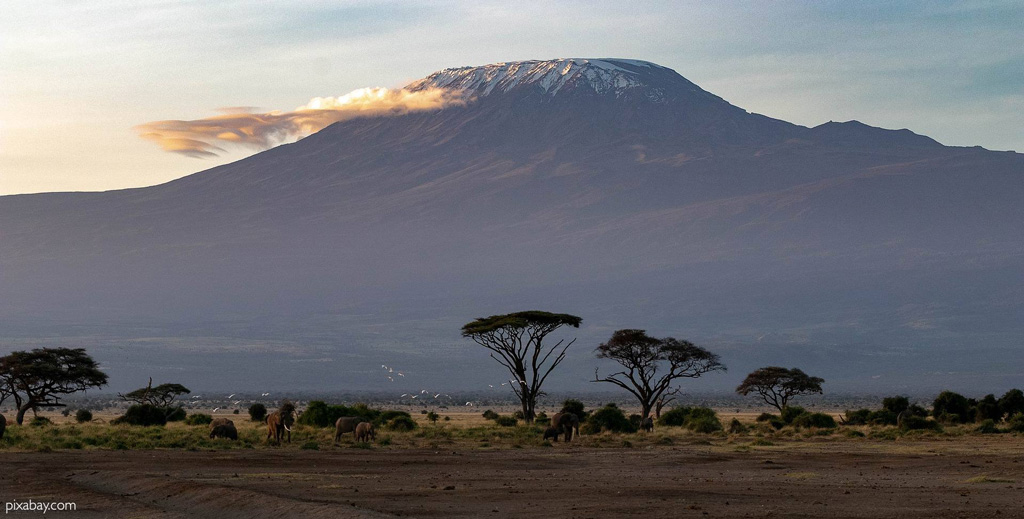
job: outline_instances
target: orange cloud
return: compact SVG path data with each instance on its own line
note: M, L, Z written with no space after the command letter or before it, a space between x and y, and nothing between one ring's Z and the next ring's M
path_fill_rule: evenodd
M404 89L361 88L341 97L318 97L292 111L282 112L255 113L251 107L235 107L219 109L223 114L196 120L171 120L148 122L135 127L141 138L154 141L165 151L198 158L212 157L226 151L217 144L237 145L259 149L265 149L290 139L309 135L333 123L359 117L398 115L416 111L435 110L465 104L466 100L459 92L436 88L412 91Z

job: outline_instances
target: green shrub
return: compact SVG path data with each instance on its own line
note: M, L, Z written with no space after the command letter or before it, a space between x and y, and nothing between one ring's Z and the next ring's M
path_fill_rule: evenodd
M824 413L804 413L793 420L793 425L801 427L810 428L830 429L836 427L836 423L833 417Z
M909 408L910 405L909 398L904 396L895 396L893 397L888 397L883 399L882 404L882 409L898 416L900 413Z
M698 433L711 433L723 430L723 428L720 422L716 416L698 415L697 416L691 415L687 422L687 428Z
M1002 420L1003 416L1003 412L999 405L999 402L993 394L988 394L975 405L975 420L981 422L981 421L990 420L994 422L998 422Z
M166 418L167 422L177 422L185 420L187 418L187 414L185 410L181 407L177 407L168 411L165 408Z
M123 424L139 426L164 426L167 422L167 410L150 404L134 404L128 408L124 415L113 420L111 423L116 424Z
M520 410L513 412L512 417L513 417L518 420L525 420L525 414Z
M996 425L994 420L990 419L984 419L978 426L974 431L981 434L995 434L1000 432Z
M184 424L192 426L197 425L207 425L211 423L213 419L211 415L200 413L190 414L186 419Z
M943 391L934 399L932 414L935 418L947 423L964 423L973 421L973 414L970 403L967 398L959 394L949 391Z
M1015 432L1024 432L1024 413L1016 413L1010 417L1007 421L1008 427L1008 431Z
M1007 419L1019 413L1024 413L1024 393L1019 389L1011 389L1000 398L999 401L1000 410Z
M881 410L872 412L868 419L868 423L874 425L897 425L898 421L898 415L887 409L883 409Z
M82 423L91 422L93 418L93 414L89 410L85 409L79 409L76 413L75 417L77 423Z
M574 414L582 420L585 420L588 414L585 410L585 405L580 400L574 399L566 399L563 403L560 412L564 413L568 412Z
M869 423L872 413L872 411L868 409L860 409L858 410L848 410L845 412L844 425L866 425Z
M49 419L45 417L40 416L36 416L29 422L29 426L34 427L41 427L53 425L53 422Z
M588 431L596 432L607 431L619 433L629 433L636 432L636 428L632 425L621 409L613 404L609 404L592 412L585 422ZM581 432L583 428L581 425Z
M432 423L436 423L440 417L436 412L430 411L432 412L427 413L427 414L426 418Z
M628 418L630 423L635 430L638 430L642 421L641 415L637 414L631 414Z
M374 421L375 425L382 425L387 423L394 419L394 418L403 417L411 419L411 415L407 411L391 410L386 410L381 412L378 418Z
M396 416L386 423L384 426L387 430L396 431L411 431L417 428L416 422L410 416Z
M861 438L866 437L864 433L860 431L851 429L847 429L843 431L844 435L850 438Z
M741 422L737 418L733 418L730 423L729 428L729 434L742 434L747 432L748 428Z
M900 428L902 431L915 430L925 430L942 431L942 427L940 423L925 417L915 416L905 416Z
M518 419L513 416L498 416L494 421L498 426L507 427L515 427L518 423Z
M661 414L657 421L659 426L684 426L692 410L690 407L680 406L672 409Z
M768 422L774 429L779 430L788 425L780 418L773 418Z
M267 414L267 410L264 404L260 403L255 403L249 406L248 411L251 421L258 422L263 422L266 418Z
M311 401L304 412L298 418L299 424L317 427L333 427L340 417L355 417L363 421L379 424L384 422L381 418L383 414L380 410L369 408L366 404L358 403L352 406L338 405L329 405L322 401Z
M490 420L494 420L498 418L499 414L492 410L488 409L482 414L483 418Z
M787 406L782 409L780 416L781 420L787 424L792 424L795 419L800 416L808 412L802 407L798 406Z
M756 419L756 422L769 422L774 419L778 419L778 416L770 413L760 413Z

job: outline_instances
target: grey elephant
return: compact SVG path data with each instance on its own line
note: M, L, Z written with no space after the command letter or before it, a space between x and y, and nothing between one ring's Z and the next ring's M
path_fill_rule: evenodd
M1 413L0 416L0 439L2 439L4 435L6 427L6 419Z
M571 442L574 433L578 436L580 420L574 413L568 412L562 412L554 415L551 420L551 427L556 428L560 434L564 434L565 440L567 442Z
M646 432L652 432L654 428L654 422L652 418L648 416L641 421L640 425L640 429Z
M295 406L291 402L285 401L278 410L267 416L268 435L267 437L268 443L272 437L276 443L280 444L285 432L287 432L287 440L290 444L291 427L294 423L296 418L296 413Z
M340 441L341 436L346 433L355 432L358 425L361 421L361 419L357 417L341 417L336 422L336 428L334 440L336 442Z
M238 435L234 422L226 418L218 418L211 422L210 438L226 438L232 440L238 440Z
M375 440L375 429L372 423L366 422L361 422L356 426L355 433L355 440L358 442L370 442Z

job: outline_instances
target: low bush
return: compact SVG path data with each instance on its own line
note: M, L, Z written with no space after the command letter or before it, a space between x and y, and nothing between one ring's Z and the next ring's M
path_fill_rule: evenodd
M200 413L197 413L190 415L186 418L185 423L187 425L193 426L198 425L207 425L211 423L213 419L211 415Z
M800 416L808 412L802 407L798 406L787 406L782 409L780 416L781 420L787 424L792 424L795 419Z
M603 431L607 431L619 433L629 433L636 432L636 429L622 411L622 410L613 404L609 404L592 412L584 424L589 432L595 433Z
M847 410L844 415L844 425L868 425L872 412L870 409L860 409L858 410Z
M658 425L663 426L684 426L692 408L680 406L682 407L677 407L663 413L661 415L657 420Z
M836 427L836 423L834 419L831 415L823 413L805 413L793 419L793 425L801 427L810 428L831 429Z
M778 419L778 416L770 413L760 413L756 419L756 422L769 422L774 419Z
M428 421L432 423L436 423L440 417L436 412L430 411L432 412L427 413L426 417Z
M396 431L411 431L417 428L416 422L409 416L396 416L383 425L387 430Z
M736 418L733 418L730 423L729 428L729 434L742 434L747 432L748 428Z
M999 406L999 402L993 394L988 394L976 404L974 420L981 422L988 420L995 422L1001 421L1003 417L1003 412Z
M906 416L900 426L901 431L918 430L923 430L942 431L942 427L940 423L925 417L915 416Z
M904 396L895 396L893 397L888 397L883 399L882 404L882 409L898 416L900 413L909 408L910 405L909 398Z
M566 399L563 403L560 412L564 413L567 412L575 414L581 420L585 420L589 414L585 409L585 405L580 400L574 399Z
M79 409L76 413L75 418L77 423L82 423L91 422L93 418L93 414L89 410L85 409Z
M995 421L991 419L985 419L979 424L975 430L975 432L982 434L995 434L1000 432L996 425Z
M868 419L868 423L872 425L897 425L898 421L898 414L886 409L872 412Z
M187 414L185 410L180 407L176 407L178 408L171 409L168 413L165 408L167 422L176 422L183 421L187 418Z
M165 409L149 404L134 404L128 408L124 415L113 420L111 424L123 424L139 426L164 426L167 422L167 413Z
M695 432L707 434L723 430L723 428L720 422L716 416L697 415L696 417L692 416L687 422L687 428Z
M372 408L363 403L358 403L352 406L340 405L330 405L322 401L311 401L304 412L298 418L299 424L317 427L333 427L340 417L355 417L363 421L373 423L379 426L389 423L397 417L412 417L405 411L384 411ZM428 414L425 409L422 414Z
M499 426L506 427L515 427L518 423L518 419L513 416L499 416L494 419L495 423Z
M490 420L492 420L497 419L500 415L494 411L489 409L482 414L483 418Z
M1019 389L1011 389L1000 398L998 403L1003 414L1008 420L1015 415L1019 413L1024 414L1024 393Z
M255 403L248 407L248 412L251 421L258 422L263 422L266 418L267 410L264 404L260 403Z
M1024 413L1016 413L1007 420L1007 430L1011 432L1024 432Z
M40 416L36 416L29 422L29 426L34 427L41 427L53 425L53 422L49 419L45 417Z

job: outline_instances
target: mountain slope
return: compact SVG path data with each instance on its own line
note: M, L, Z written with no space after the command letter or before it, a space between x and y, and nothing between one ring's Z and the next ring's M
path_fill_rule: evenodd
M343 121L305 139L162 185L123 191L0 197L0 332L9 348L26 338L78 337L63 327L108 322L108 342L138 353L136 364L173 370L187 360L166 353L172 344L187 344L193 355L226 355L245 369L227 376L237 384L269 362L297 361L284 372L313 372L308 386L366 387L383 381L363 378L381 355L403 355L423 365L437 362L438 380L452 380L458 326L477 315L537 307L584 316L583 342L595 344L617 327L646 327L654 333L682 335L736 351L741 366L759 355L793 364L838 347L842 358L880 351L931 351L951 362L958 347L1010 349L1021 331L1024 299L1018 282L1024 255L1024 156L972 148L950 148L905 130L882 130L853 121L806 128L745 111L698 87L670 69L640 61L567 59L442 70L408 87L457 89L470 102L438 111ZM876 366L868 363L851 374L825 356L818 367L839 378L864 379ZM584 347L563 384L572 388L593 369ZM257 357L225 354L224 343L268 344ZM116 369L128 369L116 355L105 359Z

